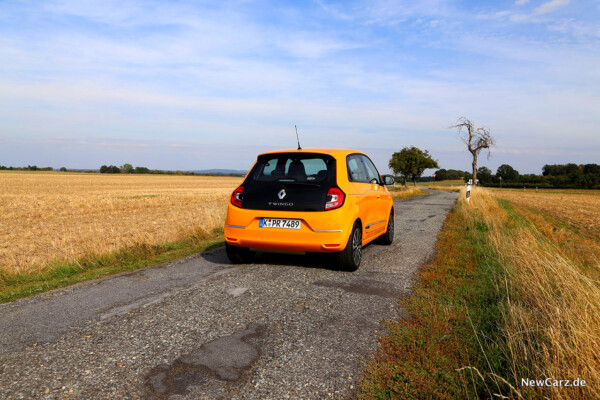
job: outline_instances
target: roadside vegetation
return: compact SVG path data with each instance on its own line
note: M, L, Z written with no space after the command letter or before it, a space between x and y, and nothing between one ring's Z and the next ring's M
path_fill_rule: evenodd
M442 186L430 185L425 187L428 189L437 190L438 190L450 192L459 192L461 191L461 187L446 186ZM463 185L462 185L463 187L465 186Z
M458 181L450 181L448 182L420 183L419 186L429 189L445 191L454 192L458 192L465 187L465 183Z
M465 186L465 182L461 179L457 179L455 180L434 181L432 182L421 182L420 181L419 186L430 187L450 187L461 188Z
M198 231L196 235L183 240L153 245L141 243L124 247L118 250L107 253L89 253L76 259L62 260L56 260L44 265L33 272L8 272L0 269L0 304L9 301L84 281L164 263L189 256L224 244L222 228L215 228L212 232Z
M464 189L454 211L450 213L440 234L436 258L422 269L419 281L412 295L401 302L411 317L388 323L388 332L381 335L375 359L367 366L358 399L426 399L524 398L581 399L600 398L600 269L598 257L600 250L598 231L593 222L600 220L599 193L595 192L553 208L547 207L548 199L497 198L508 193L477 189L472 191L470 204L465 202ZM587 386L542 388L523 385L522 379L546 380L584 379ZM589 225L568 217L589 206Z
M408 187L400 185L395 186L397 187L388 186L388 190L389 190L394 200L414 197L429 194L425 191L424 191L417 187Z

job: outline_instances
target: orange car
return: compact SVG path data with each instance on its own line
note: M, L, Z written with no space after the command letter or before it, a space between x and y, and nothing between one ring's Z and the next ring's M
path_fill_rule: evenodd
M337 260L341 267L354 272L362 262L362 246L378 238L381 244L391 244L394 236L394 206L392 198L385 185L393 184L393 177L385 175L381 177L372 161L361 151L339 149L300 149L276 151L261 154L241 185L232 192L224 229L227 255L233 263L247 263L253 261L255 251L336 253Z

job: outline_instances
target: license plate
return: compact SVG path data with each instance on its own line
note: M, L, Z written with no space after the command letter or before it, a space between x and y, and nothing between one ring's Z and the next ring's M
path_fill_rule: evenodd
M264 228L271 228L292 229L300 229L301 223L299 219L288 219L266 218L261 218L259 222L259 227Z

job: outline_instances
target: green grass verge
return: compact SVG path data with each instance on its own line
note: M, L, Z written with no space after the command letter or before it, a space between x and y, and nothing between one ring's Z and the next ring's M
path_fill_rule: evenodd
M49 264L40 273L12 273L0 272L0 303L7 302L76 283L127 271L131 271L167 262L188 256L223 245L222 229L217 229L209 235L201 237L190 238L186 240L156 245L142 244L128 247L106 254L90 254L75 261L59 261Z
M492 398L494 393L507 393L508 389L497 385L488 378L480 379L478 371L487 377L487 373L492 372L502 377L509 376L506 346L502 333L502 308L506 301L506 288L498 256L486 242L488 227L480 221L471 226L460 214L461 203L457 203L457 209L448 215L438 241L436 255L433 262L422 267L419 282L414 288L411 296L400 302L411 317L397 321L386 322L387 331L378 337L378 349L373 360L366 366L364 374L359 383L358 399L453 399Z

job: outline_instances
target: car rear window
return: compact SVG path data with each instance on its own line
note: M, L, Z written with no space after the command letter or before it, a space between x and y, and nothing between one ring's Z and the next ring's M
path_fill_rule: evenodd
M332 155L302 152L283 152L263 155L259 156L258 160L244 182L243 203L242 208L260 210L303 211L324 211L329 189L336 186L336 162Z
M335 159L327 154L304 153L300 154L296 153L280 153L260 156L249 177L252 181L261 182L300 183L307 183L320 184L331 181L329 180L335 177Z

